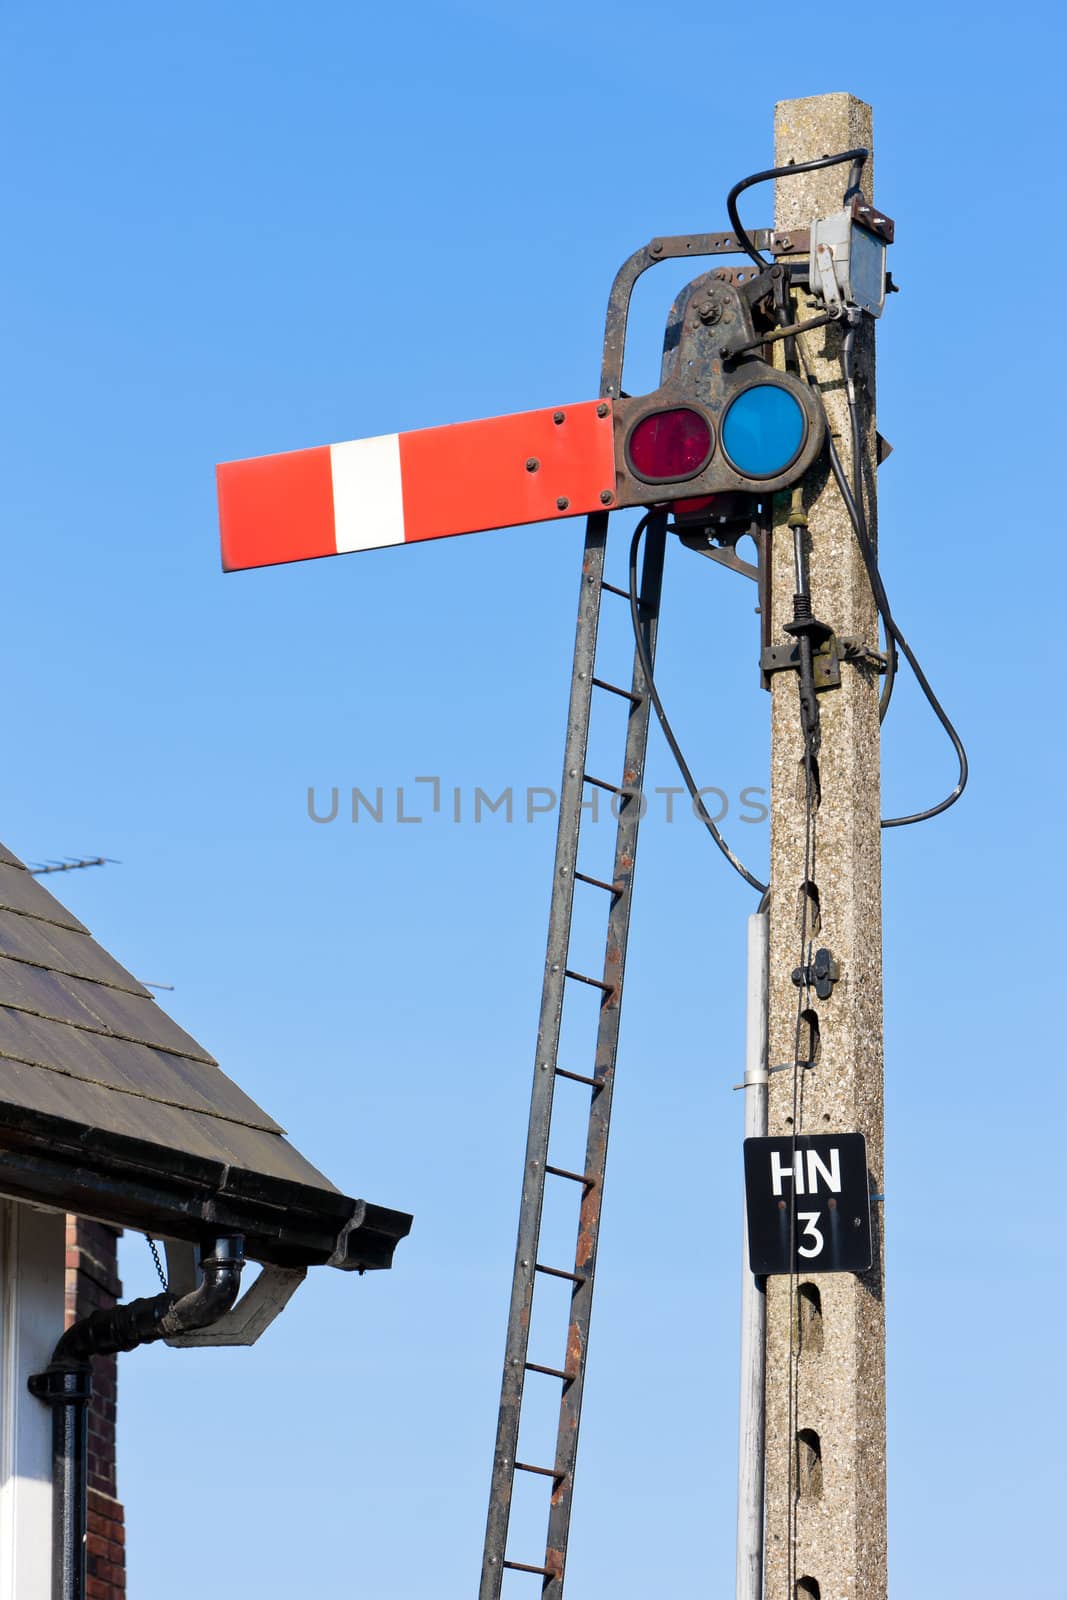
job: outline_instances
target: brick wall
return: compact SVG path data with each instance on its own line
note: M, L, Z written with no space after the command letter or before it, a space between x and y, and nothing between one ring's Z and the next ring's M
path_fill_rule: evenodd
M116 1469L116 1358L96 1356L93 1361L93 1394L89 1418L87 1600L126 1600L123 1508L117 1498ZM65 1269L66 1326L96 1309L113 1305L123 1292L117 1274L117 1231L99 1223L71 1216L67 1220Z

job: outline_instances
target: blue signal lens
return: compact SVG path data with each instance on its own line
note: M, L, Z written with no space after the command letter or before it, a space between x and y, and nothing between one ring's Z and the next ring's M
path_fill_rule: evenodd
M721 432L723 450L737 472L755 478L768 478L776 476L787 469L800 451L805 435L805 416L799 403L787 389L775 384L757 384L741 392L727 409Z

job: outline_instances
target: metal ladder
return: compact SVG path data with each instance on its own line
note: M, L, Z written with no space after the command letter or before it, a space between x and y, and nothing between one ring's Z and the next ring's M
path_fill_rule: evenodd
M479 1600L499 1600L505 1570L541 1575L544 1600L560 1600L563 1589L619 1031L621 1002L651 701L635 649L630 689L594 675L601 599L629 607L629 592L604 580L608 515L590 517L586 535L551 901L547 951L498 1426ZM529 1360L529 1332L537 1277L562 1279L572 1284L564 1368L554 1368ZM526 1374L561 1384L556 1454L551 1465L516 1461ZM589 1087L590 1097L585 1163L580 1173L548 1164L555 1083L561 1077ZM513 1560L506 1553L515 1472L537 1474L551 1489L544 1556L539 1560ZM589 876L578 866L582 801L587 784L611 792L618 823L611 882ZM605 954L601 974L576 971L569 963L575 881L603 890L606 909ZM630 701L621 774L592 774L586 765L594 690ZM574 984L598 988L601 1000L592 1072L575 1070L575 1062L558 1063L565 998ZM546 1177L572 1185L578 1201L574 1263L542 1262L538 1255ZM650 661L654 659L666 534L666 516L657 514L648 525L640 586L640 622Z

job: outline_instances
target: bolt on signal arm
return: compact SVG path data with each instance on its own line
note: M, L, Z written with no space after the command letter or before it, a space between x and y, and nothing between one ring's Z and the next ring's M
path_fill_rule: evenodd
M822 440L821 421L801 386L742 350L741 330L752 338L751 314L769 274L734 268L703 294L708 308L702 323L701 377L711 383L707 405L693 411L695 374L677 368L672 384L641 399L622 398L621 380L628 311L636 278L661 260L739 252L735 234L707 234L654 240L627 260L612 285L606 324L600 400L224 463L217 470L223 567L228 571L282 563L668 501L687 495L743 489L765 493L794 480L809 464ZM751 387L794 389L793 433L804 438L784 472L753 474L730 457L718 423L736 389ZM765 248L782 252L804 248L800 237L761 231L754 236Z

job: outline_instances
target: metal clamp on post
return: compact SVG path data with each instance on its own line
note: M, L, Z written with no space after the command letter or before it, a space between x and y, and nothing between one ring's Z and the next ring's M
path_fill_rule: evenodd
M813 638L812 663L813 682L816 692L839 687L841 683L839 641L831 629L811 618L814 628L821 631L821 639L817 642ZM765 678L781 670L800 670L801 662L800 641L789 644L768 645L761 650L760 666Z
M887 670L887 661L883 653L850 636L838 636L826 625L813 618L801 625L809 629L813 639L812 668L815 691L819 692L841 686L840 664L844 662L867 667L884 676ZM800 669L800 644L764 646L759 664L765 680L776 671ZM797 623L786 624L787 631L793 631Z
M815 953L813 961L808 965L799 966L792 971L792 981L798 987L813 988L817 997L823 1000L830 998L834 985L840 978L839 964L828 949L820 948Z

